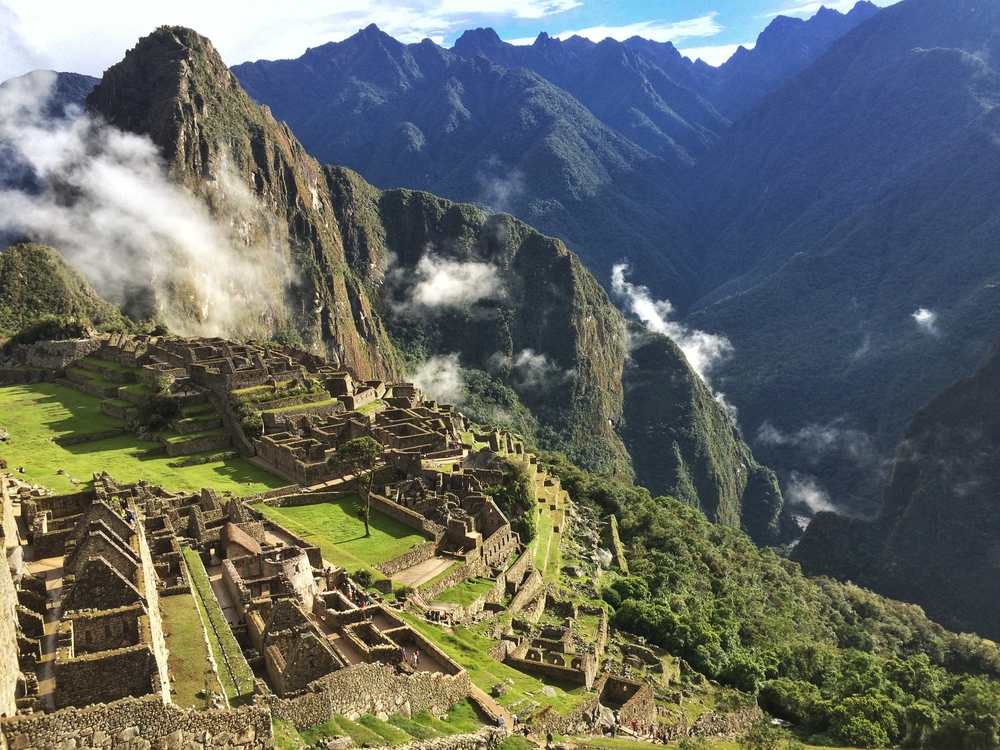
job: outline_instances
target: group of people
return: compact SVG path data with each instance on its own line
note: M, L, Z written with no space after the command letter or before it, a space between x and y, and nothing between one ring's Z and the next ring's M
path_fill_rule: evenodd
M129 508L125 499L120 499L120 506L122 514L122 518L130 525L134 525L137 518L134 511L130 508Z
M371 606L372 602L370 596L363 590L356 587L348 581L343 592L348 599L358 607L364 607ZM337 592L338 586L334 585L331 590Z
M411 655L412 661L412 665L415 669L418 666L420 654L420 650L415 648ZM403 662L406 663L407 659L407 649L403 646L402 651Z
M437 609L431 609L427 611L427 617L431 622L442 624L440 623L449 624L448 615Z

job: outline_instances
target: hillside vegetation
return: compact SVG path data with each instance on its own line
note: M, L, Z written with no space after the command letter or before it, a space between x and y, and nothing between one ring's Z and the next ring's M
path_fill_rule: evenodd
M829 744L830 739L857 747L903 746L929 748L995 747L1000 738L1000 651L993 642L949 632L927 618L919 607L886 599L854 585L804 577L798 565L777 556L771 549L758 550L746 535L734 529L709 523L702 514L670 498L652 498L647 491L583 472L558 455L544 457L574 499L616 517L631 575L608 580L603 596L615 609L611 624L663 647L709 677L757 696L764 709L795 724L813 744Z
M1000 638L996 614L1000 601L995 583L1000 573L1000 516L998 512L1000 476L1000 349L996 344L973 376L945 389L916 414L900 442L880 515L872 522L855 521L827 513L818 515L793 553L807 572L822 572L857 581L884 594L920 604L933 617L954 630L973 631L994 639Z
M127 330L131 325L118 308L100 297L81 274L71 266L52 248L30 243L20 243L0 251L0 338L9 337L45 319L52 331L82 335L89 331Z

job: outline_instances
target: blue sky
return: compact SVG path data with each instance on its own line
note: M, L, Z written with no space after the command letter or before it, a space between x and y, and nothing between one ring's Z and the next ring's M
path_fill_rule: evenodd
M449 47L464 29L491 25L504 39L526 43L542 31L561 38L576 33L597 40L610 36L621 40L635 34L660 41L672 41L685 53L718 65L741 44L751 46L761 30L778 14L808 18L822 5L812 0L280 0L174 0L154 3L135 0L0 0L0 81L39 67L98 75L121 58L138 38L164 23L189 26L212 39L228 65L250 60L298 57L308 48L343 39L372 22L401 41L412 42L428 37ZM828 0L825 4L846 13L855 0ZM876 0L879 6L891 4L891 0Z

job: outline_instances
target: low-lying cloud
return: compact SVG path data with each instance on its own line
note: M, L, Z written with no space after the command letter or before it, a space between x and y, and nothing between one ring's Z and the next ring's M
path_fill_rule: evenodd
M461 372L458 354L432 356L422 364L412 376L413 383L418 387L430 398L440 402L456 405L462 404L466 399L466 388Z
M789 480L786 485L784 493L789 503L805 505L815 514L822 511L837 512L837 508L830 500L829 494L819 485L814 477L792 470Z
M678 322L670 320L674 308L668 300L653 300L648 287L632 284L625 279L630 269L626 262L614 266L612 270L612 289L626 304L628 311L636 315L649 330L665 335L672 339L683 352L693 370L707 383L710 372L733 352L733 347L726 337L692 329Z
M911 314L911 318L915 321L919 329L924 333L935 336L940 334L937 324L938 318L937 313L925 308L921 308Z
M756 442L766 446L788 446L798 448L815 458L820 456L837 452L845 453L851 457L859 460L870 458L874 453L873 441L870 435L860 430L844 427L843 420L836 420L825 425L811 424L790 432L783 432L767 420L757 429Z
M554 362L543 352L537 352L533 349L527 348L516 353L513 358L497 351L490 359L488 368L496 374L498 370L505 376L509 372L511 386L520 394L545 392L562 386L574 379L577 373L575 369L564 369Z
M504 287L497 267L492 264L476 261L455 261L427 252L419 260L415 270L416 281L409 292L409 304L417 307L428 308L464 307L480 301L502 298Z
M271 335L284 313L284 288L292 271L280 248L267 241L255 246L248 237L238 238L238 226L225 227L210 215L204 203L170 181L156 148L150 139L121 131L77 110L60 119L45 116L56 74L42 71L6 82L0 89L0 144L9 157L34 176L41 189L27 191L8 186L0 188L0 233L9 236L16 234L54 247L82 272L99 293L107 299L156 316L178 334L234 337ZM228 184L229 194L253 202L247 188L241 183L242 197Z

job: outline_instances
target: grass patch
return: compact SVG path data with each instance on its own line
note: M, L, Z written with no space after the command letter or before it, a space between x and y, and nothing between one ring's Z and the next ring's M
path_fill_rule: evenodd
M253 675L213 593L207 572L198 553L189 547L183 547L183 553L187 566L214 659L218 668L220 681L231 704L244 704L252 700L254 684Z
M515 735L510 735L497 746L497 750L536 750L538 746L523 737Z
M100 411L101 399L55 384L0 386L0 425L9 431L10 439L4 444L3 454L10 466L26 468L24 479L53 489L58 493L68 493L92 487L93 472L107 471L119 482L133 482L143 479L172 491L198 492L202 487L213 487L221 494L228 490L239 496L259 493L285 486L289 483L238 457L179 469L168 465L175 460L165 455L142 458L130 455L156 447L157 443L145 442L130 434L61 448L50 439L70 435L86 435L122 427L125 423ZM69 482L71 476L80 481L79 486ZM56 474L61 468L66 474ZM210 452L198 455L211 456Z
M356 412L367 415L382 407L386 407L386 403L381 400L377 399L356 409Z
M344 733L350 736L356 746L361 747L371 747L382 746L388 743L381 736L370 729L354 722L340 714L338 714L333 717Z
M319 739L326 738L339 737L345 735L336 720L331 720L322 724L305 730L299 733L303 742L309 745L316 745Z
M453 603L466 607L480 597L488 593L496 583L492 580L481 578L474 578L448 589L441 593L435 600L439 601Z
M351 495L336 501L284 508L274 507L258 504L255 508L293 533L321 548L324 558L332 563L352 570L360 566L371 566L395 558L426 542L426 538L407 526L373 509L371 515L371 538L364 537L364 522L357 516L363 505L359 496Z
M188 406L181 407L181 414L186 418L192 418L204 415L210 415L215 416L216 414L214 407L209 403Z
M359 724L369 729L377 734L386 742L391 746L399 745L412 741L413 737L407 733L378 719L377 717L370 715L364 715L358 721Z
M184 594L160 598L160 606L169 654L168 663L170 673L173 678L172 687L177 693L171 697L175 704L182 707L205 708L205 699L195 694L206 688L217 692L222 691L218 679L208 663L208 652L202 620L192 595Z
M168 431L160 432L160 439L170 444L180 444L202 438L223 435L227 434L224 428L221 427L199 432L183 435Z
M397 714L389 717L389 724L405 732L409 735L419 740L424 740L431 739L442 736L438 731L415 721Z
M89 355L80 359L81 362L85 362L107 370L118 372L133 372L137 373L141 371L141 368L130 367L117 362L105 360L96 355Z
M427 711L422 711L413 715L412 720L418 724L434 731L440 735L450 736L455 734L459 734L460 732L444 721L436 718Z
M291 722L272 719L272 724L274 736L274 746L280 750L300 750L306 746L306 744ZM308 743L315 744L315 740Z
M497 701L505 706L527 697L543 706L550 705L558 713L565 716L587 697L584 686L567 683L549 677L538 677L519 671L488 656L487 651L495 642L478 634L474 630L461 626L455 626L452 633L405 612L399 612L400 616L411 626L433 642L448 655L468 670L472 681L476 686L488 693L493 685L511 680L513 684L507 683L507 694ZM556 697L545 697L539 692L546 684L558 688Z
M274 409L264 410L263 413L276 414L289 414L314 408L329 406L337 403L338 399L334 398L310 402L301 404L282 407Z
M475 731L486 723L485 719L471 702L467 699L463 699L454 705L448 710L445 721L460 733L470 733Z

